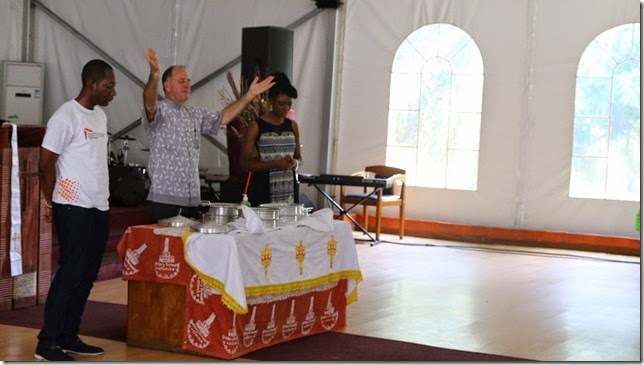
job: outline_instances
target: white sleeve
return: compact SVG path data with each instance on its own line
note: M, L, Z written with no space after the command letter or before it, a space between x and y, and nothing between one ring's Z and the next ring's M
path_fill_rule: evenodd
M73 137L73 131L70 123L54 115L48 122L44 138L43 137L42 147L47 149L59 155L62 153L65 146L70 143Z

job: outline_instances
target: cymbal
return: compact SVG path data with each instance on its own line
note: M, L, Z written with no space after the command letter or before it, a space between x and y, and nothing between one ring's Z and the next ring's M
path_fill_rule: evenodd
M126 136L115 138L119 140L123 140L136 141L136 138L133 138L126 135Z
M149 152L150 150L150 148L144 148L139 150Z

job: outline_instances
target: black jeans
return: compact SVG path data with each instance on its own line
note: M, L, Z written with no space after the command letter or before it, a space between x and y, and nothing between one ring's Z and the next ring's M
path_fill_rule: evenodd
M181 209L181 216L189 218L198 219L200 218L200 214L197 207L180 206L176 205L153 202L154 201L148 201L148 215L150 224L157 223L161 220L177 216L179 213L179 209Z
M48 345L56 345L62 341L76 337L80 326L80 321L91 289L98 274L109 234L109 211L103 211L69 205L53 204L53 222L56 229L60 251L59 266L49 290L44 311L44 325L38 336L40 343Z

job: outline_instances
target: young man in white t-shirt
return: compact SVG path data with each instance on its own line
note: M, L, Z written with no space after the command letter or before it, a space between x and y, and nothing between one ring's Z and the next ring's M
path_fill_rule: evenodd
M45 219L55 224L60 250L59 266L47 296L44 313L44 325L38 336L39 341L35 353L36 359L54 361L75 361L68 353L87 355L103 355L103 349L83 343L78 336L81 317L89 294L98 273L109 233L109 181L107 159L107 119L105 113L97 106L107 106L116 95L114 71L110 65L101 60L91 60L84 66L81 74L82 88L78 96L62 105L49 119L40 152L39 169L40 188L45 199Z

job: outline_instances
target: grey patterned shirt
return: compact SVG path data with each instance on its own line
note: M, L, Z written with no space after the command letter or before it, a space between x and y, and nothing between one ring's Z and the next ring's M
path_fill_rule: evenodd
M148 137L150 145L150 155L148 165L148 172L151 182L149 194L147 199L154 202L184 206L197 206L200 200L199 156L201 140L201 134L217 134L221 124L221 113L209 111L203 108L187 106L180 106L170 100L164 99L158 103L158 107L153 122L148 122L144 107L142 111L142 123Z

